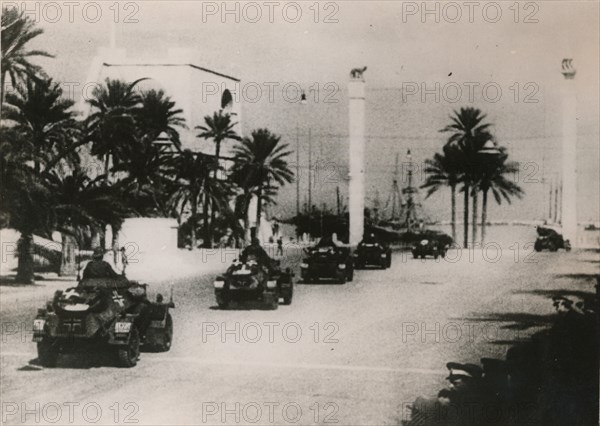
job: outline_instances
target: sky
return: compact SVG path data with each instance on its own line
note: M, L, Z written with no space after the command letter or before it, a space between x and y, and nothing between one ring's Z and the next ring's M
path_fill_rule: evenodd
M409 148L418 167L442 147L446 137L438 131L448 123L453 110L471 105L484 111L499 143L508 147L512 159L519 162L521 173L514 177L527 193L523 200L516 200L511 207L490 205L490 220L543 219L547 214L549 180L555 179L560 168L562 120L562 93L565 83L560 67L563 58L573 58L577 74L572 84L577 94L577 129L578 215L580 221L600 221L599 122L599 2L460 2L438 3L377 1L311 2L176 2L138 1L134 2L75 2L74 7L59 1L53 7L32 1L26 5L45 32L32 45L55 54L55 58L37 60L56 81L83 82L98 48L109 45L111 28L115 30L116 44L133 57L150 57L163 54L171 47L191 48L197 55L196 64L238 77L249 92L242 99L242 130L245 136L258 127L268 127L295 151L297 138L300 142L302 198L307 192L308 149L311 145L313 162L319 164L314 180L313 201L334 208L336 187L347 198L348 126L347 87L350 69L366 66L366 166L367 206L377 197L384 205L391 189L396 153L402 163ZM449 192L444 190L422 202L431 219L449 219ZM294 213L296 198L294 183L282 189L273 213L282 217ZM308 92L308 105L302 106L295 102L295 87L301 87ZM254 88L261 88L258 102ZM287 83L290 90L284 94L282 87ZM417 172L417 184L425 178Z

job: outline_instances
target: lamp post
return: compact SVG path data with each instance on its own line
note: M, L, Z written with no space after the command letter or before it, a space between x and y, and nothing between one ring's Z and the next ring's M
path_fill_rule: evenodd
M300 143L298 118L296 124L296 202L297 218L300 214ZM307 104L306 96L304 91L302 91L301 96L300 105L303 106Z
M497 145L489 138L484 144L481 149L477 152L483 163L486 168L490 166L498 159L502 152L497 148ZM482 211L481 238L481 245L485 244L485 236L487 217L487 189L483 192ZM474 226L476 226L477 218L474 218Z

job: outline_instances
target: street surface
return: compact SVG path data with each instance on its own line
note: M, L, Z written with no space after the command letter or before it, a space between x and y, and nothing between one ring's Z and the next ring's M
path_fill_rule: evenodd
M143 353L137 367L130 369L115 368L109 356L62 356L56 369L44 369L35 365L36 349L29 330L36 311L55 289L2 289L1 321L2 325L1 371L2 421L8 424L136 424L149 425L291 424L396 425L406 416L407 406L419 395L434 395L445 383L447 361L478 362L481 357L503 358L510 345L525 338L546 325L554 311L549 296L556 290L592 292L600 260L597 251L582 251L532 254L520 246L520 251L505 249L500 253L490 248L485 261L483 251L449 251L447 260L415 260L406 253L395 252L390 270L356 270L354 281L344 285L325 283L296 286L293 304L271 312L252 305L236 306L226 311L217 310L212 287L213 274L174 282L174 344L169 353ZM150 287L149 292L168 294L168 282ZM287 261L298 272L298 257Z

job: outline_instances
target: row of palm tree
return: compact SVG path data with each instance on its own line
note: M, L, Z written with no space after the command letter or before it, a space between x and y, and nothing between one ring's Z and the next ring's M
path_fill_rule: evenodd
M188 220L192 247L196 247L197 227L202 224L204 244L210 246L214 240L213 230L220 226L230 227L238 237L244 238L248 227L248 210L252 197L257 197L257 224L260 219L263 203L272 203L280 185L291 182L293 175L284 159L290 153L278 137L266 129L259 129L243 140L236 132L232 115L222 110L204 118L204 125L197 127L199 138L212 140L216 147L214 156L181 149L179 132L187 127L181 111L162 90L139 90L140 80L129 83L110 79L95 89L89 102L90 114L85 120L78 119L73 109L73 102L65 98L59 84L46 77L41 68L28 62L30 56L51 56L44 52L26 50L27 42L41 33L26 16L3 9L2 22L2 80L7 72L16 90L2 94L3 123L0 127L0 163L2 183L0 187L0 227L10 226L21 233L17 278L19 282L33 282L33 234L49 237L57 229L63 236L62 274L73 274L75 247L97 239L107 225L112 228L114 249L118 248L116 237L125 218L138 215L182 218L185 211L192 212ZM236 142L233 152L234 166L228 171L223 169L220 159L222 143ZM92 177L85 163L97 160L103 164L103 174Z
M478 207L479 195L482 194L481 231L481 243L485 243L485 233L487 221L488 197L490 191L499 205L504 200L510 204L512 197L522 198L523 190L509 177L518 171L518 163L508 160L507 149L494 143L492 154L486 152L487 142L495 140L490 131L491 123L485 123L486 116L477 108L467 107L454 112L450 123L440 131L449 134L441 153L434 154L433 158L426 160L425 171L428 177L422 187L427 189L426 198L444 187L449 187L451 192L451 215L452 237L456 241L456 192L462 192L464 197L463 220L463 243L466 248L471 240L475 243L478 239ZM469 239L469 216L470 200L472 200L472 240Z

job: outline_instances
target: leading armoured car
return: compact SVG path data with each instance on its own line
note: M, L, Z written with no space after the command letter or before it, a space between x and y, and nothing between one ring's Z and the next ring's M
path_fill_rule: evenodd
M81 280L77 286L56 292L52 300L47 302L46 307L39 310L33 324L33 341L37 343L38 360L41 365L47 367L55 367L61 353L108 349L115 353L118 364L122 367L132 367L136 365L141 350L166 351L170 350L173 333L173 322L169 309L174 307L173 299L165 303L162 295L158 294L155 302L150 302L147 298L147 285L128 280L124 276L114 278L90 278Z

